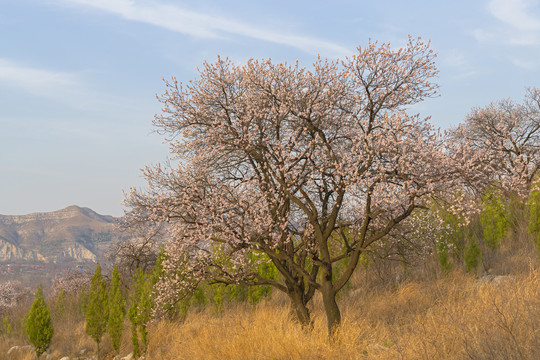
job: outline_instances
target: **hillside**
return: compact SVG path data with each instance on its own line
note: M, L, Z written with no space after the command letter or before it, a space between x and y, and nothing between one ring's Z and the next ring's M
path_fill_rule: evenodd
M122 238L122 234L115 228L115 217L101 215L88 208L83 208L76 206L71 206L64 209L52 212L31 214L18 216L6 215L0 215L0 262L33 261L59 263L70 261L96 261L103 257L104 252L111 243Z

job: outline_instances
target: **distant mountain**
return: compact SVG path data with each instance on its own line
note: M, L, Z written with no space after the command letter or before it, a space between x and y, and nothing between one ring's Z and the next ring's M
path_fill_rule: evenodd
M83 208L76 206L71 206L58 211L17 216L0 215L0 262L29 261L51 262L60 263L66 261L96 261L103 257L105 250L114 242L121 239L125 236L115 228L115 217L101 215L88 208Z

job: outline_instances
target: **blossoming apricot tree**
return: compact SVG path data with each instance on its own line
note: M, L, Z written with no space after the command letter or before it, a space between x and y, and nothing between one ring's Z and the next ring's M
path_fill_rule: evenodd
M170 238L163 266L166 274L157 285L159 303L166 304L177 299L179 292L204 280L228 284L271 285L289 295L294 312L302 324L310 324L309 302L317 291L321 291L330 334L342 320L335 296L348 282L359 262L360 255L375 243L383 241L394 227L407 218L444 184L446 162L440 137L427 120L405 112L407 107L435 94L437 86L430 81L437 74L434 52L420 39L410 38L405 48L394 49L388 44L370 43L356 54L341 61L331 61L319 58L310 69L264 60L250 60L243 66L219 57L216 63L205 63L198 81L182 85L174 79L166 83L167 91L159 98L164 108L153 122L169 143L171 156L167 165L157 165L143 170L149 186L145 191L132 190L126 199L129 217L133 222L166 223ZM279 280L264 278L256 269L263 262L271 262L282 276Z
M19 281L8 281L0 284L0 314L3 314L4 311L10 308L13 308L25 298L32 294L31 293L30 289L26 287Z
M482 107L473 108L467 117L465 122L449 132L448 137L448 144L456 164L463 164L455 167L466 171L467 175L462 176L471 187L482 193L492 186L506 193L514 192L523 197L527 196L540 171L540 89L532 88L527 91L524 102L519 104L509 100L501 100Z

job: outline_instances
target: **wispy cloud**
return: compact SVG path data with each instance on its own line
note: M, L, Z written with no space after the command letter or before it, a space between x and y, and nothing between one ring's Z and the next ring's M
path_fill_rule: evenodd
M518 0L493 0L489 3L488 7L493 16L502 21L518 29L525 30L540 30L540 20L531 15L530 10L531 5L533 5L530 1Z
M66 2L94 8L121 16L126 19L145 23L160 27L187 35L202 38L222 38L228 35L236 35L284 45L296 48L309 53L331 56L342 56L351 54L351 50L335 43L312 37L286 33L265 29L223 17L196 12L177 6L154 1L146 2L127 0L63 0Z
M453 69L455 79L460 79L468 77L474 75L476 72L466 57L463 53L456 49L452 49L445 53L441 54L441 58L444 65L452 69Z
M74 74L35 68L20 64L14 61L0 58L0 85L20 89L26 92L39 96L53 98L61 97L77 88L78 86L78 79Z
M0 58L0 92L11 89L20 91L24 93L51 100L57 103L71 107L81 109L90 110L107 107L114 109L130 109L133 100L107 92L102 89L96 89L92 84L92 82L87 75L93 71L83 70L76 72L69 72L53 70L31 66L25 63L4 58Z
M471 33L477 41L484 44L500 47L506 47L506 51L502 53L506 60L516 68L534 71L539 68L536 64L537 60L540 55L540 0L489 0L486 9L489 15L498 21L489 28L485 27L476 29Z
M538 67L538 63L536 59L528 60L526 60L512 56L508 58L510 59L510 60L515 66L525 70L536 70Z
M540 15L538 11L538 2L526 0L491 0L488 4L488 12L495 18L502 22L506 26L490 31L481 28L476 30L472 33L479 42L486 42L496 40L502 41L507 44L527 46L534 45L540 45Z

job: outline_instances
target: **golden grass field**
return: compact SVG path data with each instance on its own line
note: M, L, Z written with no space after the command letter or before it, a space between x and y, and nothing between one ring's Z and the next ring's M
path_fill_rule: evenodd
M303 329L289 319L287 308L269 302L261 304L254 309L243 307L228 310L218 316L206 312L191 316L183 324L162 322L152 326L148 359L538 359L540 352L540 275L536 269L529 274L516 276L501 283L479 283L470 276L454 273L443 279L427 283L410 282L402 284L394 291L360 291L341 300L344 321L335 338L329 341L323 312L316 311L313 331Z
M320 298L316 298L312 307L314 321L313 330L305 329L290 319L286 298L279 293L255 306L246 303L228 305L219 314L209 308L190 311L184 323L163 321L150 325L150 341L146 360L202 359L422 359L540 359L540 270L538 258L532 245L518 250L507 245L492 259L494 272L508 276L498 281L479 281L479 276L456 270L444 275L430 271L434 266L414 270L405 280L397 284L381 275L375 276L373 270L360 268L350 286L339 299L344 322L334 338L329 340ZM84 322L68 317L61 323L55 323L55 331L49 359L59 359L67 354L71 359L82 348L87 348L87 357L95 352L95 344L84 332ZM0 359L11 346L25 344L20 338L0 338ZM129 330L127 321L120 355L124 356L130 352ZM102 358L113 359L114 355L109 339L104 335ZM30 360L36 357L29 351L12 358Z

